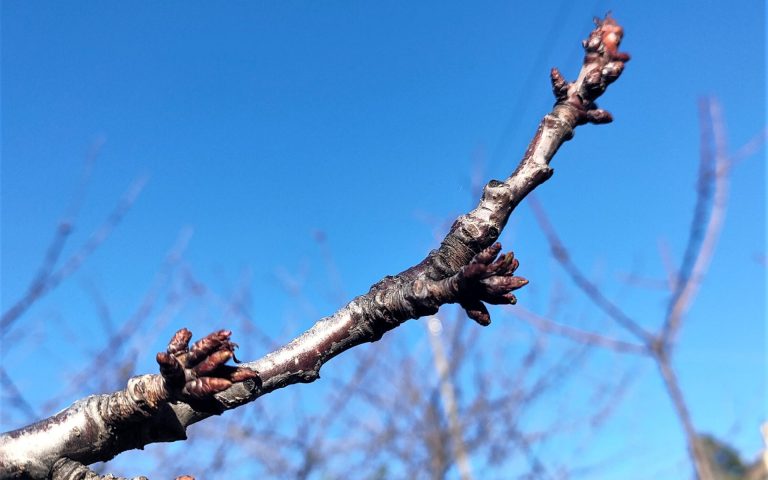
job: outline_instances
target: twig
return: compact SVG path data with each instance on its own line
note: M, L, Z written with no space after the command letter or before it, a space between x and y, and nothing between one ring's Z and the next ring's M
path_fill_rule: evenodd
M607 314L616 322L634 335L645 344L653 344L653 336L625 313L614 303L607 299L596 285L590 281L586 277L570 258L568 252L549 221L544 210L536 198L532 197L529 202L536 219L547 239L554 258L558 261L574 282L592 302Z
M66 238L71 230L71 225L66 222L61 223L58 228L57 233L49 249L40 272L30 285L25 294L3 313L0 319L0 336L4 335L18 318L32 305L46 294L55 288L66 278L78 270L83 263L109 236L135 202L146 182L146 178L142 177L133 183L104 222L74 254L70 256L58 270L53 270Z
M449 365L441 338L442 326L439 317L433 315L425 324L427 328L427 334L432 349L435 368L438 374L441 403L449 425L449 431L456 458L456 462L461 480L471 480L473 477L471 464L464 440L457 402L455 388L449 374Z
M715 480L708 461L706 452L702 450L700 442L692 420L685 400L676 375L671 365L667 356L662 352L655 357L665 388L672 402L676 414L681 423L691 457L698 480Z
M725 217L731 164L727 151L724 127L719 106L713 98L704 103L702 107L703 123L711 123L711 139L714 144L714 170L710 176L705 175L699 182L705 182L708 176L712 185L712 205L705 225L703 215L699 213L698 204L694 218L689 245L699 244L698 249L691 245L690 252L685 255L691 259L684 260L683 269L690 262L690 273L686 275L682 269L678 278L682 280L670 302L661 337L667 345L674 343L680 328L683 317L696 295L713 256ZM702 230L700 243L696 238L698 230ZM707 191L707 188L699 187L699 191ZM706 158L701 163L708 162Z
M181 262L183 253L186 249L192 235L192 229L186 228L180 232L173 245L166 254L163 262L150 287L133 313L124 321L119 329L108 336L102 347L89 363L77 373L73 375L68 383L68 387L47 401L44 406L44 410L50 410L50 408L58 408L61 401L69 396L91 378L103 369L105 364L118 356L120 351L127 345L130 338L138 334L142 325L149 317L156 305L161 293L170 280L177 265ZM170 307L175 309L175 305Z
M624 341L591 332L567 325L555 322L546 318L540 316L522 307L517 307L514 312L515 316L543 332L560 335L582 344L590 345L611 350L620 353L627 353L645 355L650 354L647 346Z
M732 165L735 165L758 152L760 148L762 148L768 138L768 127L765 127L756 134L740 148L735 153L731 155L731 161Z
M32 421L39 417L36 411L26 399L21 391L15 384L4 367L0 364L0 382L7 391L10 398L7 402L14 406L19 410L24 413L28 421Z

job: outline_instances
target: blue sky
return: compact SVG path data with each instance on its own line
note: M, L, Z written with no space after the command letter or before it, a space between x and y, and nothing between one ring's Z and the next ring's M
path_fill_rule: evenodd
M84 358L66 339L103 336L89 289L96 285L119 324L136 308L180 232L193 232L183 257L201 278L221 291L232 291L247 271L257 320L268 332L285 332L286 322L298 333L335 306L315 232L323 231L349 299L386 274L393 274L419 261L434 244L435 230L473 204L470 179L480 163L484 179L504 177L513 170L541 116L552 106L548 72L555 64L571 79L580 65L580 41L591 28L591 17L611 9L626 31L624 47L633 57L623 76L600 101L615 117L613 125L582 127L554 159L555 176L536 192L575 259L651 327L663 312L663 293L631 291L615 280L630 270L660 279L664 273L658 245L665 242L676 259L682 255L695 195L699 137L696 101L702 95L715 95L724 109L731 147L738 148L765 127L765 5L757 1L656 3L601 0L596 2L226 2L2 2L2 310L24 292L75 189L89 148L103 142L67 254L84 241L135 178L146 175L149 181L134 207L109 240L67 283L33 307L19 322L38 332L42 351L62 367L73 368ZM726 223L710 273L685 323L677 361L696 421L704 428L724 435L740 424L732 440L750 456L758 450L757 422L765 419L766 216L765 153L764 148L735 168ZM565 278L548 257L527 205L520 206L502 240L520 256L531 287L517 296L529 309L545 311L550 282ZM13 368L14 380L26 389L59 378L61 373L33 361L34 354L5 346L3 362ZM321 305L315 317L294 310L279 273L306 271L305 294ZM643 405L642 395L656 395L660 409L668 408L650 369L623 414ZM173 316L163 328L170 332L205 314L186 311L193 319ZM673 419L656 437L678 443ZM260 355L240 339L246 358Z

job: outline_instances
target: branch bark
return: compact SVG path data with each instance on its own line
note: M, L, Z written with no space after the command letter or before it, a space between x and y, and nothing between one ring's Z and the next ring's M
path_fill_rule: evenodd
M511 292L527 282L513 275L518 263L509 253L496 259L501 247L495 242L516 206L533 190L553 175L549 164L562 144L573 137L575 127L587 123L606 123L612 120L610 113L596 107L595 101L621 73L630 56L617 50L624 31L611 17L595 21L596 27L583 43L586 54L577 81L567 82L556 68L551 71L551 79L556 102L552 111L544 117L516 170L504 181L490 180L476 208L457 219L440 246L417 265L395 276L388 276L334 314L319 321L309 330L285 346L255 361L243 364L238 371L258 371L258 377L236 382L219 392L224 384L216 380L204 382L209 388L190 386L189 371L197 367L183 363L185 387L178 391L181 374L166 356L160 355L162 375L147 375L130 379L127 389L113 394L88 397L56 415L38 423L0 436L0 478L49 478L56 462L66 458L85 464L107 460L128 449L140 448L150 443L186 439L186 427L210 416L240 406L274 390L296 383L312 382L318 378L320 369L327 361L346 350L363 343L376 341L406 320L434 314L444 303L460 303L474 320L483 325L490 323L490 317L483 303L500 304L516 302ZM76 478L58 472L53 479ZM166 355L175 356L173 340ZM169 394L169 382L177 389Z

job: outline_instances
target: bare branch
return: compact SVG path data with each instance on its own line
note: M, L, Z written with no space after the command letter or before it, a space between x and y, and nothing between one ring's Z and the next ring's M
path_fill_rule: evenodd
M461 480L470 480L474 478L468 453L466 448L457 404L455 387L449 373L449 365L441 336L442 328L441 320L437 316L433 316L427 321L428 337L432 348L434 364L438 374L440 391L441 404L448 422L451 439Z
M555 334L568 338L579 343L603 348L622 353L627 353L645 355L649 353L648 348L644 345L627 342L591 332L567 325L558 323L535 314L524 308L517 308L514 315L543 332Z
M700 177L699 197L686 253L678 280L678 286L670 302L661 337L667 345L674 342L681 325L683 317L695 297L711 261L724 220L727 202L731 162L728 155L724 128L719 105L711 98L702 105L702 113L704 117L702 124L703 136L714 141L714 164L710 173L709 168L704 165L708 163L707 153L702 153L702 173ZM705 203L709 189L706 185L712 183L712 205L707 219L705 220L701 204ZM706 123L711 123L711 134L707 131ZM708 148L703 148L703 152L707 152ZM689 268L690 274L684 271Z
M682 425L688 448L698 480L715 480L707 458L706 452L702 450L698 435L696 431L692 420L681 388L675 372L670 363L668 358L665 353L661 352L655 358L666 390L672 402L675 413Z
M107 395L98 395L87 397L55 415L33 425L0 435L0 478L48 478L59 460L66 458L85 464L109 460L122 451L142 447L149 443L186 438L184 429L179 423L180 418L173 413L171 402L186 402L175 404L190 413L192 408L211 414L221 413L222 408L213 395L227 388L235 382L244 389L256 390L260 384L257 373L248 368L227 366L226 362L234 357L235 344L230 341L230 331L221 331L208 335L189 348L190 332L182 328L172 339L166 352L159 353L157 357L161 375L145 375L131 378L126 389Z
M589 299L613 319L643 342L642 348L655 362L685 435L690 456L698 478L702 480L714 480L706 455L701 446L682 391L670 359L671 353L685 313L690 306L707 271L722 227L727 205L728 181L732 162L727 153L724 127L718 104L713 100L702 101L701 115L702 143L697 199L687 244L680 271L669 274L674 292L658 336L653 336L606 298L595 285L588 280L572 261L548 220L541 206L534 200L531 204L537 219L549 242L553 255ZM536 319L537 325L586 344L618 347L615 342L561 325ZM749 143L760 142L756 139Z
M625 313L614 303L607 299L596 285L590 281L586 277L571 259L568 252L549 221L544 210L536 198L531 198L530 204L539 225L548 240L553 256L568 274L576 285L583 291L592 302L607 314L615 321L646 344L650 345L654 341L653 336Z
M108 459L121 452L156 442L184 439L186 427L212 415L240 406L276 389L295 383L310 382L318 378L320 369L330 359L354 346L375 341L407 320L433 314L445 303L460 303L479 324L489 324L490 317L484 303L507 304L516 302L511 292L528 282L513 275L518 263L509 253L497 258L501 246L494 244L513 210L531 191L553 175L549 164L560 146L572 137L575 127L586 123L607 123L612 117L593 103L621 73L629 55L617 51L623 31L611 17L601 20L584 43L586 54L578 79L568 84L556 70L551 73L557 101L551 113L545 116L518 167L506 180L489 182L476 209L458 218L440 246L419 264L395 276L385 278L331 316L320 320L309 330L281 348L236 370L222 367L233 351L228 333L220 332L185 352L188 334L182 330L166 352L158 357L163 375L145 375L131 379L126 389L113 394L88 397L47 420L0 436L0 476L23 473L32 478L45 478L57 460L67 457L85 464ZM59 271L66 274L72 272L106 235L98 234ZM573 358L534 385L528 395L537 395L562 369L573 368ZM249 371L258 372L258 381L238 377ZM227 389L224 382L235 382Z
M146 178L142 177L132 184L105 221L75 253L69 257L59 269L54 271L55 264L59 257L65 241L71 231L72 225L67 221L61 222L49 249L40 271L21 298L4 312L0 318L0 336L4 335L16 320L33 304L56 287L66 278L75 272L90 255L104 242L134 204L146 182Z
M761 147L763 146L768 138L768 127L764 127L732 155L731 158L732 165L735 165L758 152Z
M5 368L0 364L0 382L8 393L9 398L6 403L14 406L18 410L24 413L28 421L33 421L38 418L38 414L25 398L22 392L16 385L8 374Z

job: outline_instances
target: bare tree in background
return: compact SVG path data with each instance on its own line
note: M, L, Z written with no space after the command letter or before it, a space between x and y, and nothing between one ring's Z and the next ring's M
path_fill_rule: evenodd
M578 328L541 317L523 309L515 313L542 332L559 335L581 344L649 358L656 365L659 375L684 434L697 478L704 480L732 478L719 460L711 437L703 435L696 427L672 360L685 315L690 308L703 281L714 253L726 213L730 172L736 163L753 153L764 140L766 132L762 131L733 154L729 153L726 142L726 133L719 104L713 99L701 99L700 106L701 150L696 200L687 243L680 267L669 271L668 287L670 293L665 315L655 325L651 319L635 319L616 303L610 300L597 284L590 280L569 254L568 250L556 233L540 203L533 197L531 203L537 220L547 239L553 256L584 295L615 324L634 340L628 341L610 337L601 333ZM740 468L733 478L766 478L768 471L764 462L760 461L753 466Z
M551 76L557 104L542 122L517 170L505 182L490 181L477 208L457 220L439 247L421 263L394 277L388 277L283 348L251 321L246 282L231 295L220 295L198 278L182 258L189 232L182 232L136 312L118 325L94 288L94 303L103 306L101 317L109 340L73 378L75 389L87 384L96 391L114 391L134 370L136 358L149 355L136 331L154 332L171 320L184 303L196 301L217 307L234 319L240 340L274 352L260 359L233 368L225 364L235 356L229 332L215 332L189 347L190 333L182 329L158 357L162 374L134 377L123 391L83 399L57 415L0 437L0 476L12 478L102 478L85 466L109 459L122 452L155 443L186 439L186 427L201 422L190 439L198 449L157 450L157 472L169 477L192 470L201 478L219 477L257 460L263 473L279 478L341 477L378 478L489 478L485 471L501 464L521 478L569 478L592 466L567 464L560 458L543 458L538 447L572 429L591 429L600 424L620 400L628 381L626 376L589 385L597 401L581 414L531 426L523 421L548 395L564 388L598 349L649 357L656 363L686 435L694 467L700 479L721 478L707 459L712 457L691 419L670 358L680 327L711 258L726 206L728 173L734 157L727 155L717 108L708 103L702 115L703 137L714 139L716 155L702 155L699 196L684 262L669 284L672 291L669 310L658 333L619 310L575 265L539 207L537 213L556 258L586 295L635 338L630 342L561 323L517 307L512 312L533 326L514 338L479 339L474 330L440 305L457 303L456 316L468 315L483 326L491 322L485 304L514 304L511 291L526 283L514 274L518 261L493 245L519 201L551 176L549 161L578 124L609 122L611 116L593 103L619 75L629 57L617 50L623 31L611 18L599 22L585 44L587 54L578 80L568 84L555 69ZM63 223L29 292L2 317L2 333L10 335L27 307L68 277L117 225L141 189L139 181L83 249L56 271L70 221ZM270 396L226 417L212 418L289 384L315 381L324 362L357 344L374 341L409 318L426 316L427 344L414 349L393 336L341 358L323 375L330 391L314 409L306 409L298 389L290 413L269 404ZM30 422L76 392L70 389L51 399L45 412L36 412L2 369L0 377L6 396ZM343 414L352 404L380 414L374 419ZM99 375L108 364L123 373L117 379ZM502 371L480 367L501 359L509 366ZM553 348L558 336L574 341L569 347ZM289 415L295 430L284 428ZM193 451L209 452L203 461ZM108 472L109 464L92 468ZM509 345L521 346L510 356Z

